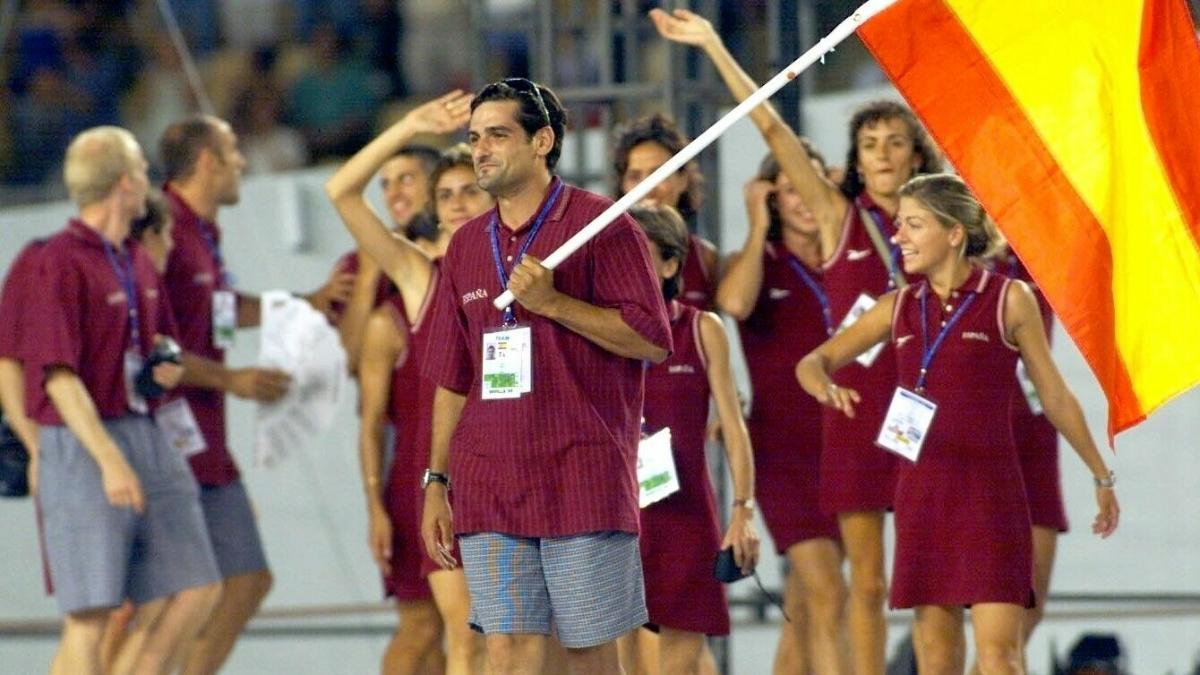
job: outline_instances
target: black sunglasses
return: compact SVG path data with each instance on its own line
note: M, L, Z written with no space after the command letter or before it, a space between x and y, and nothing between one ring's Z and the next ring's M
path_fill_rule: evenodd
M529 95L535 103L539 112L543 126L552 126L548 109L537 85L533 82L525 78L506 78L502 82L506 85L515 90Z

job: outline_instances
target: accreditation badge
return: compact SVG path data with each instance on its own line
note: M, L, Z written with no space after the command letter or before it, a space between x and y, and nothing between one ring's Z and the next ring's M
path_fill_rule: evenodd
M212 307L213 342L216 347L223 350L231 349L234 345L237 326L237 298L235 292L228 290L217 290L213 292Z
M186 458L200 453L208 448L205 440L187 400L180 397L159 407L154 414L156 424L162 433L168 445L172 448L179 451Z
M485 400L519 398L521 395L532 391L532 331L528 325L517 325L484 332L481 359L482 388L481 397Z
M861 316L876 304L876 300L865 293L860 293L847 314L834 332L839 333L845 330L855 323ZM858 356L855 360L865 368L870 368L884 347L885 342L880 342Z
M670 428L666 427L641 440L638 447L637 479L639 486L639 507L644 508L679 491L680 485L673 457Z
M138 391L136 384L139 375L143 368L145 361L141 354L132 348L125 351L123 365L126 396L129 410L135 413L144 414L148 413L148 406L146 400Z
M1016 367L1016 376L1027 403L1033 415L1042 415L1044 411L1038 392L1029 375L1022 359L1018 359Z
M918 459L925 439L933 421L937 408L936 404L916 393L902 387L897 386L875 444L883 448L896 453L915 463Z

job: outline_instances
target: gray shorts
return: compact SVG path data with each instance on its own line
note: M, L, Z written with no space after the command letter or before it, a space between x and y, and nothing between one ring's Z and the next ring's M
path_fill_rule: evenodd
M43 426L40 431L39 498L43 513L47 553L59 608L64 613L118 606L126 597L138 604L220 580L199 503L197 482L182 455L169 447L153 422L148 417L131 415L102 423L138 477L147 502L141 516L124 507L113 507L107 502L98 465L65 426Z
M479 533L461 536L459 545L471 598L471 625L485 634L550 634L553 624L560 642L567 648L587 648L607 643L648 622L637 535L621 532L600 532L561 538L524 538L495 533Z
M233 482L222 486L200 486L200 501L210 540L220 574L223 579L248 573L266 570L268 566L255 517L243 483L238 479Z

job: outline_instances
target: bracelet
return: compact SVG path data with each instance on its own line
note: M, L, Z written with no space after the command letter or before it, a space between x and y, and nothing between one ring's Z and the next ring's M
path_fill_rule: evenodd
M1106 478L1099 478L1093 477L1094 484L1096 488L1111 489L1115 486L1116 481L1115 472L1110 470Z
M755 500L752 498L747 498L745 499L734 499L732 503L734 508L741 507L745 508L749 510L753 511L755 507Z

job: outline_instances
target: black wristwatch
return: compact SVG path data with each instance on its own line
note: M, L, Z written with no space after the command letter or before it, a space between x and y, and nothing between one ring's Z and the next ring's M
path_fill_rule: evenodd
M450 482L449 478L446 474L435 472L431 469L427 468L424 473L421 482L422 490L428 487L430 483L437 482L442 484L449 490L450 486Z

